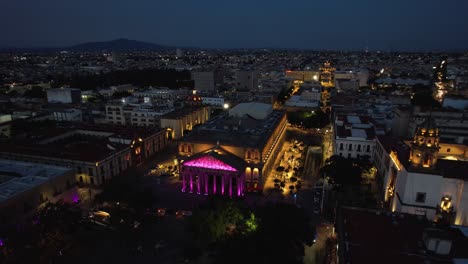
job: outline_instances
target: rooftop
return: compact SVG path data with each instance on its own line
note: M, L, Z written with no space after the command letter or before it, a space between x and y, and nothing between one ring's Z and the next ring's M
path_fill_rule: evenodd
M162 116L161 118L164 119L177 119L182 118L188 114L207 106L189 106L179 109L177 109Z
M130 141L138 137L145 138L161 131L156 129L140 127L126 127L102 125L77 125L69 124L61 128L53 127L46 127L41 130L42 134L28 141L19 140L15 142L4 143L0 145L0 152L7 153L16 153L25 155L42 156L72 160L78 160L88 162L98 162L104 159L113 153L117 152L127 147L129 144L121 143L124 141ZM115 139L122 139L122 141Z
M437 227L426 221L424 217L401 213L395 213L357 208L341 208L338 226L338 230L340 239L340 253L344 259L345 263L411 263L415 264L422 263L452 263L452 258L467 258L467 252L463 250L468 241L461 231L455 228L443 227ZM453 241L451 253L447 256L437 255L425 249L423 241L423 234L434 234L436 231L437 237L441 237L441 233L444 238Z
M337 115L335 121L335 133L337 138L356 138L370 140L374 139L376 134L374 126L370 123L370 119L368 116L352 115Z
M258 148L263 148L271 134L279 123L286 112L274 110L265 119L259 120L247 115L240 117L233 117L226 114L215 117L211 119L205 124L192 131L192 132L183 139L183 141L192 142L209 142L214 143L219 141L221 145L244 146Z
M57 177L73 171L68 168L48 165L36 164L16 161L4 160L0 159L0 203L7 200L22 192L26 191L42 184L56 177Z
M468 162L463 160L450 160L439 157L439 158L434 169L422 168L417 168L410 165L409 159L410 151L410 147L404 142L395 138L387 136L378 136L378 140L382 145L385 150L388 154L392 151L396 152L399 162L404 166L407 171L435 175L439 175L445 178L460 179L468 182L468 174L466 173L468 170Z

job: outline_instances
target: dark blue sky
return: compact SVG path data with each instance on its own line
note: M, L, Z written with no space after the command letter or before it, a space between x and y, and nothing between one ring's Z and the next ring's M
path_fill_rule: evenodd
M372 50L417 50L440 49L468 49L468 0L285 0L168 0L164 1L148 0L0 0L0 46L17 46L21 47L74 45L82 42L110 40L117 38L126 38L152 42L165 45L202 47L209 48L254 48L259 47L329 49L362 49L367 45Z

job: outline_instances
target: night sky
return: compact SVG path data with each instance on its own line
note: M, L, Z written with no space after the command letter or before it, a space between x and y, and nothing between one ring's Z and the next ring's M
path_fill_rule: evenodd
M102 41L120 38L127 38L165 45L210 48L257 48L261 47L321 49L346 49L363 50L366 45L371 50L464 50L468 48L468 0L281 0L236 0L232 1L214 0L137 0L133 1L123 0L0 0L0 47L66 46L91 41Z

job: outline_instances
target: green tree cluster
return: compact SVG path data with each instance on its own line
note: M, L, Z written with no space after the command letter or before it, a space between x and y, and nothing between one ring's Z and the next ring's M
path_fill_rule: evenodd
M330 123L329 116L328 114L320 110L316 110L318 111L304 111L288 112L287 115L288 120L291 124L296 125L301 125L305 127L306 128L322 128L329 124Z
M440 103L435 100L433 96L433 92L431 87L426 85L417 84L412 87L413 96L411 101L413 105L425 107L436 107L434 108L440 107Z
M244 217L238 205L234 201L225 199L210 199L206 204L195 211L189 222L189 229L194 236L195 240L203 244L209 244L215 242L224 240L228 234L238 232L235 230L243 224Z
M311 245L313 241L315 229L310 223L307 215L304 210L290 204L271 204L256 209L255 213L258 223L254 231L245 235L234 237L227 241L222 248L215 263L240 263L246 260L250 263L303 263L304 249L304 245Z

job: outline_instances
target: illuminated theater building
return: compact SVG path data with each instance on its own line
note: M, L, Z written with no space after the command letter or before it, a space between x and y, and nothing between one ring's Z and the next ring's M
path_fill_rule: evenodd
M378 136L374 158L379 175L383 181L383 194L387 207L395 212L401 212L426 216L428 220L439 221L461 225L468 225L468 150L466 145L458 144L446 144L440 142L439 130L430 117L418 127L412 141L404 142L387 137Z
M245 192L261 190L267 174L271 171L284 139L287 124L285 111L273 110L271 105L260 103L242 103L229 110L229 112L215 117L205 124L195 129L179 143L180 178L182 185L182 191L209 195L214 194L234 196L242 196Z

